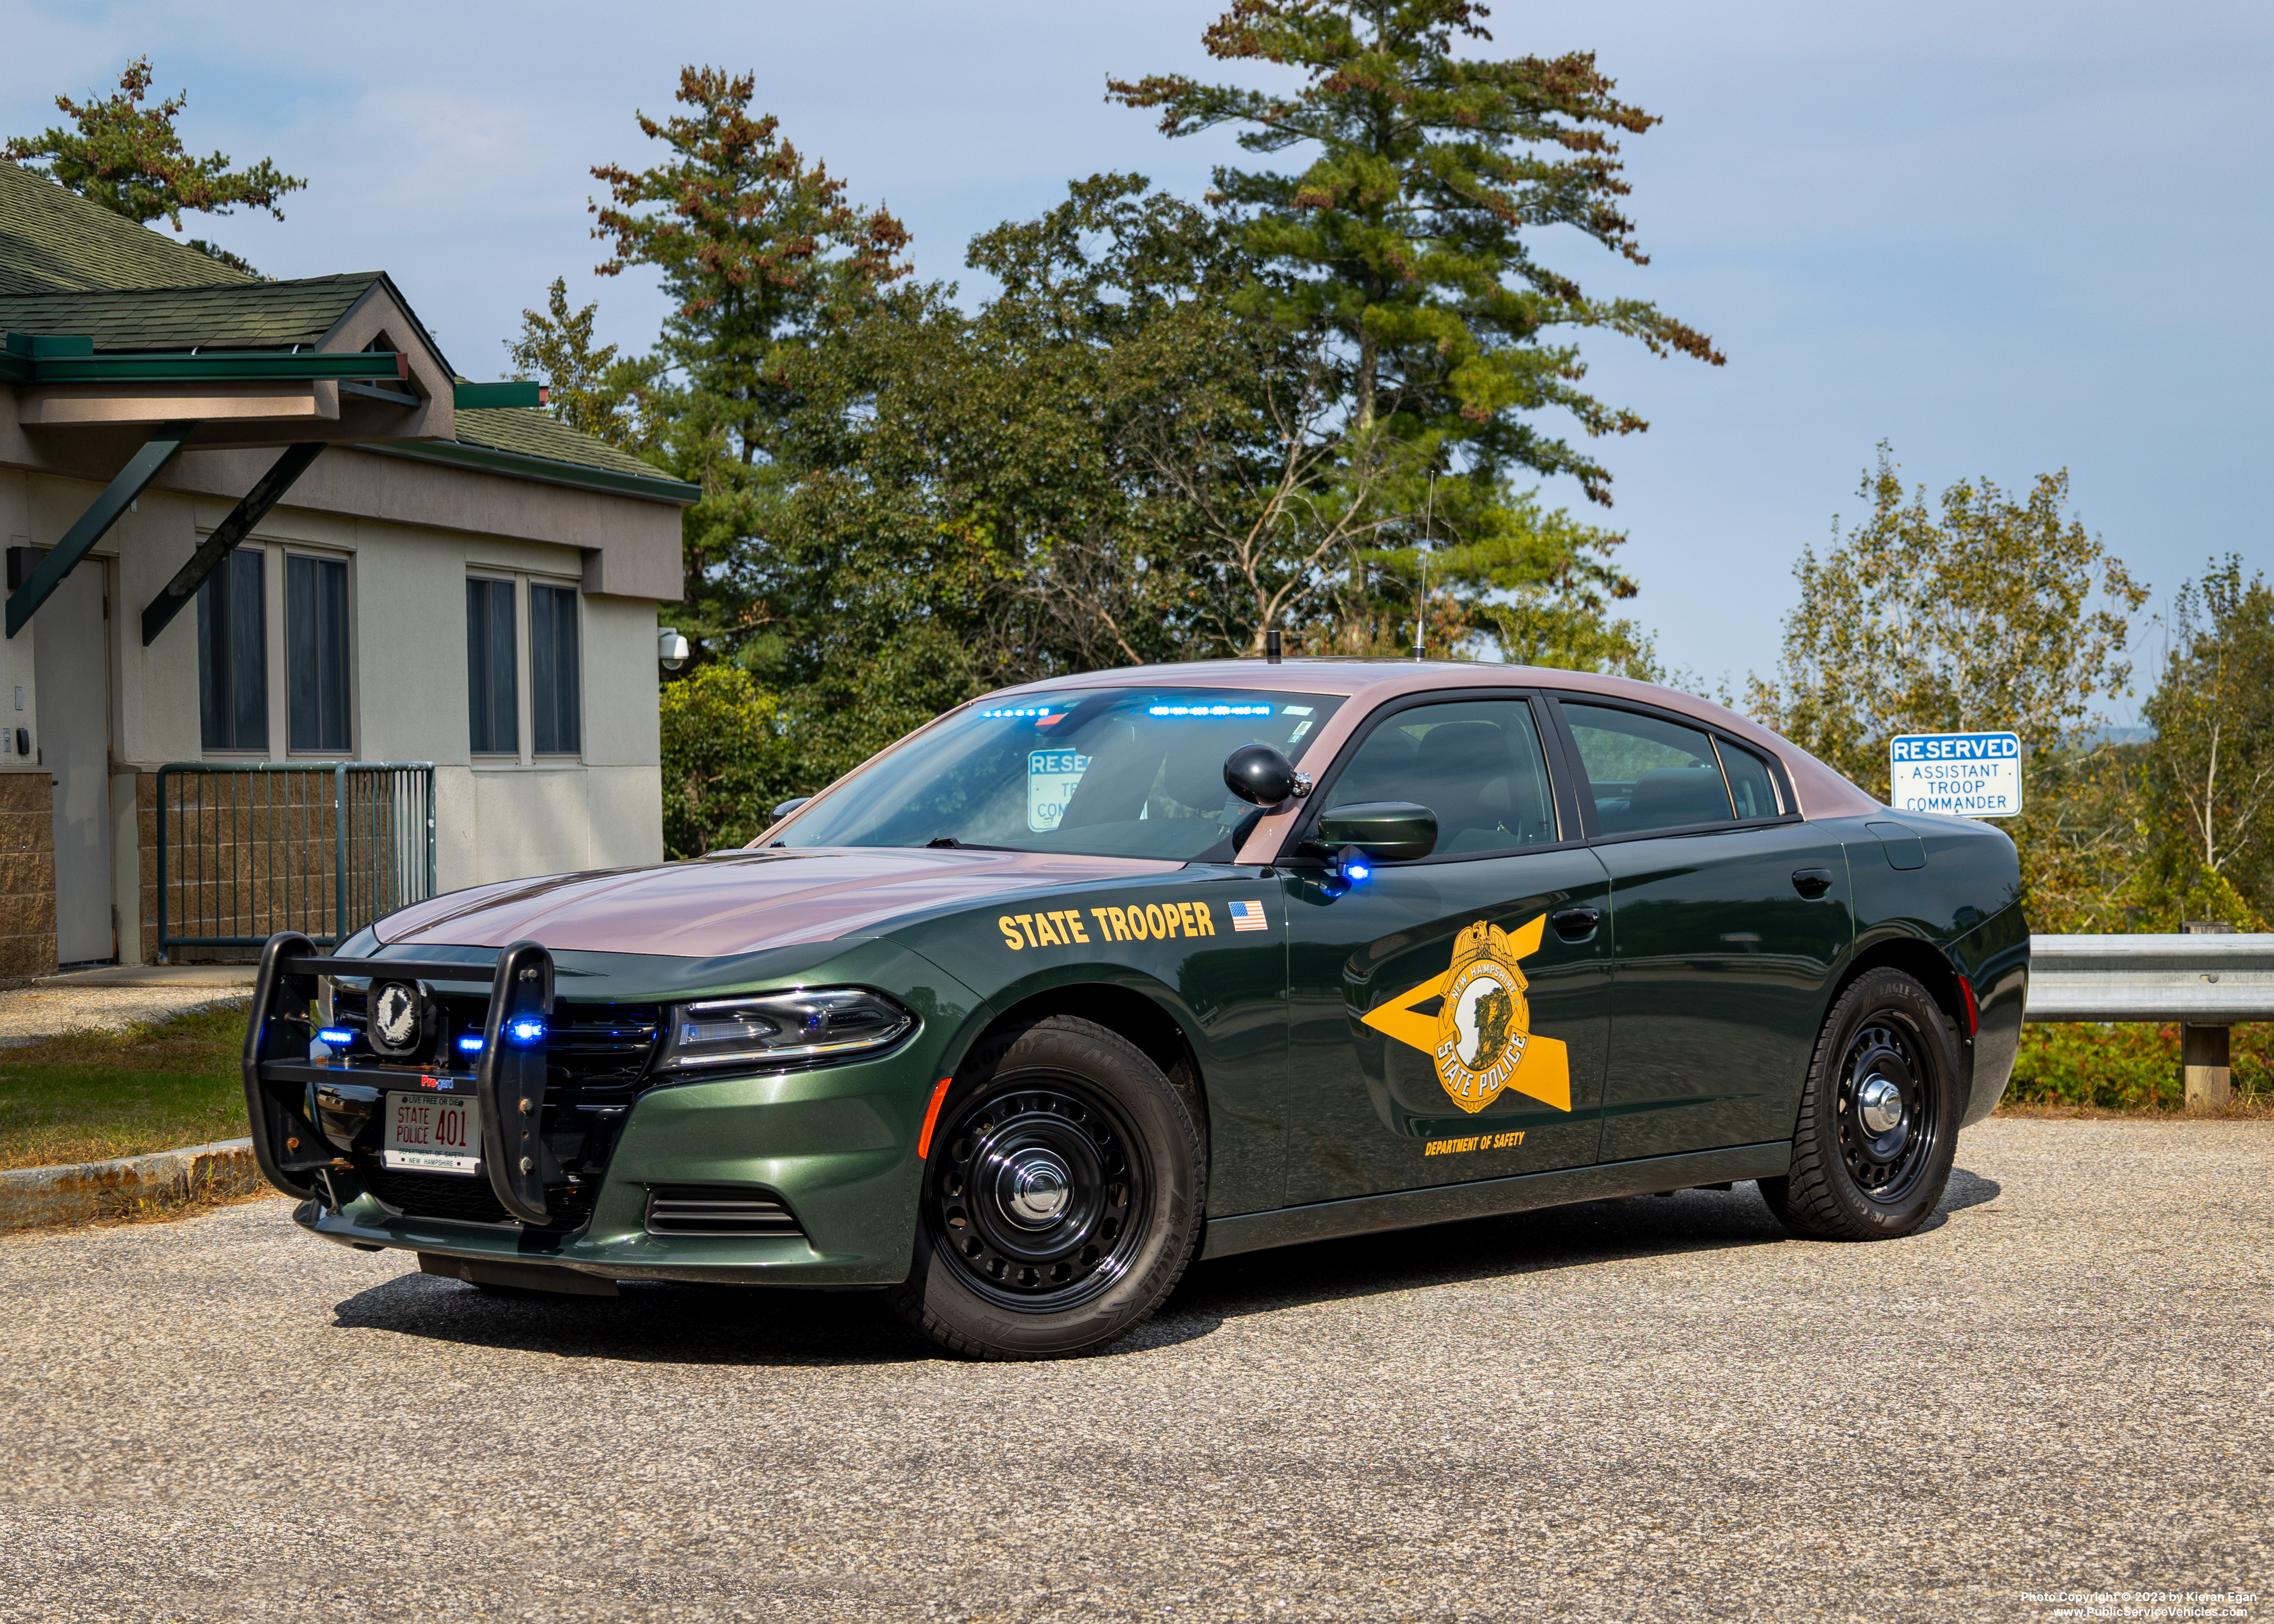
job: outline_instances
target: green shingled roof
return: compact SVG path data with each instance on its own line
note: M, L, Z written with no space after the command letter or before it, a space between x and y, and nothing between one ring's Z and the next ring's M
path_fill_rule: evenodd
M459 441L506 452L609 470L624 475L658 480L670 480L670 475L639 458L569 427L540 409L460 409L454 413Z
M256 285L254 279L227 267L169 237L119 216L16 164L0 162L0 294L33 294L58 291L143 288L232 287Z
M98 353L280 350L317 345L374 285L388 282L382 272L365 272L268 283L235 272L159 232L124 219L20 166L0 161L0 329L43 335L90 335ZM624 490L623 480L649 481L661 500L691 500L696 493L651 465L562 424L541 409L468 409L456 412L459 445L476 449L449 461L493 472L576 484L575 470L593 470L604 488ZM410 305L389 282L388 290L408 315Z
M316 346L365 292L383 279L376 271L278 282L243 282L229 286L177 286L17 295L0 292L0 327L22 333L91 335L97 352L240 350L289 350L297 345Z

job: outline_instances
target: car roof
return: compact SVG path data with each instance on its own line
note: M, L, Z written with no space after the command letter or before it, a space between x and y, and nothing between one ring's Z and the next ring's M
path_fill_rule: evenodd
M1608 674L1472 661L1290 658L1276 662L1254 658L1135 666L1081 673L998 690L973 703L1078 688L1219 687L1347 696L1351 700L1323 727L1306 758L1327 761L1382 703L1411 695L1491 687L1549 690L1646 704L1685 718L1775 756L1790 778L1802 815L1811 817L1863 815L1883 809L1879 802L1803 749L1751 719L1710 700L1674 688ZM1291 824L1292 814L1283 814L1260 825L1245 851L1261 848L1283 818Z

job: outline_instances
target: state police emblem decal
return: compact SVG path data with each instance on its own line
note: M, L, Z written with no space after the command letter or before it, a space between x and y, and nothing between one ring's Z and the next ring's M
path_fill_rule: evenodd
M1530 1038L1526 980L1517 965L1515 948L1505 932L1481 920L1463 930L1457 940L1437 1019L1436 1071L1446 1092L1465 1112L1476 1113L1493 1103L1517 1070Z
M1365 1025L1431 1056L1438 1079L1448 1096L1463 1112L1473 1115L1487 1109L1508 1090L1566 1112L1571 1110L1568 1047L1563 1041L1532 1033L1527 994L1529 984L1518 961L1540 951L1544 914L1510 932L1480 919L1457 933L1446 972L1389 999L1360 1018ZM1423 1013L1419 1006L1441 999L1434 1013Z

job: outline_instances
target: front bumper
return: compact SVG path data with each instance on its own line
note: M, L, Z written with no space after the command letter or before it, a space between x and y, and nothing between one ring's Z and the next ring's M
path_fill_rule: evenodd
M904 1281L911 1266L922 1165L915 1147L934 1083L937 1039L927 1032L914 1045L877 1060L808 1071L672 1084L650 1089L632 1107L586 1223L573 1231L458 1222L397 1212L339 1172L295 1214L304 1229L346 1246L396 1248L450 1257L554 1266L606 1278L748 1284L879 1285ZM801 1235L687 1236L648 1232L649 1192L659 1187L736 1187L770 1192L797 1218Z

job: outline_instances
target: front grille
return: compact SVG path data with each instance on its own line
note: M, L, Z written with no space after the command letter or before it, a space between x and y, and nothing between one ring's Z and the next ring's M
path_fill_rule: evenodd
M497 1199L486 1177L391 1169L374 1165L362 1169L362 1178L371 1192L389 1206L408 1214L471 1222L504 1223L510 1217Z
M644 1075L661 1027L662 1011L659 1006L585 1004L560 1002L548 1025L546 1042L549 1088L631 1088ZM444 994L436 999L448 1030L432 1034L433 1049L403 1064L410 1070L423 1064L471 1069L474 1057L456 1049L457 1037L482 1034L489 1001L486 996ZM367 995L361 990L340 989L335 996L335 1021L359 1031L367 1026Z
M772 1194L747 1188L659 1186L651 1190L645 1227L651 1235L690 1237L802 1236L802 1229L792 1213Z
M574 1184L548 1182L546 1200L553 1228L579 1228L585 1222L621 1125L642 1086L661 1025L662 1011L655 1005L621 1006L563 1002L557 1004L546 1033L546 1100L541 1131L553 1162ZM464 1177L381 1166L384 1113L374 1113L370 1129L358 1139L354 1154L358 1174L373 1195L407 1215L466 1222L504 1224L512 1222L484 1177ZM487 998L445 994L437 998L447 1025L431 1036L439 1062L461 1073L472 1069L473 1057L455 1049L457 1036L482 1032ZM366 1016L366 994L343 989L335 995L335 1016L342 1024L361 1026ZM365 1060L358 1052L356 1070L396 1074L371 1077L384 1086L421 1066Z
M629 1087L645 1072L661 1024L661 1011L654 1006L619 1007L559 1004L546 1039L549 1080L556 1086L569 1080L583 1087Z
M365 1187L381 1201L407 1215L466 1222L501 1224L515 1222L498 1200L486 1177L388 1168L373 1164L358 1169ZM553 1228L579 1229L589 1217L592 1200L590 1185L547 1189L546 1206Z

